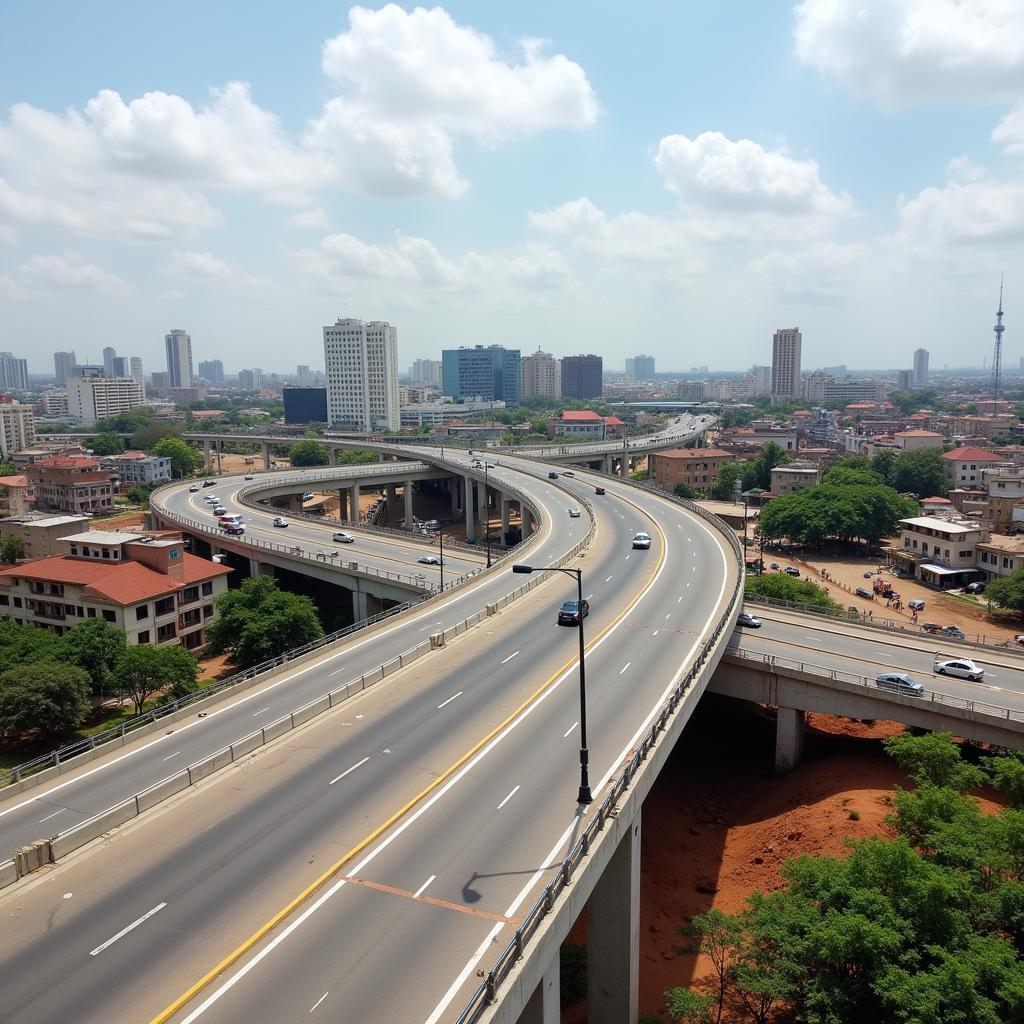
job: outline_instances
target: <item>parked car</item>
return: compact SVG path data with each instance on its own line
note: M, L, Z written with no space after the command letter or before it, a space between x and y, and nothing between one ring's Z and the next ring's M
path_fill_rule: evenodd
M791 566L787 566L784 570L785 573L793 577L800 577L800 571L795 567Z
M250 481L254 479L254 476L250 474L244 476L244 480L246 481Z
M595 495L603 495L606 493L604 487L597 486L599 487L595 487Z
M189 493L195 493L200 490L200 486L197 484L192 484L189 488Z
M976 664L973 660L964 658L950 659L936 656L933 666L934 672L941 675L949 675L976 681L981 680L984 676L984 669Z
M558 612L557 621L558 625L575 625L579 623L582 611L582 617L586 617L589 613L589 603L585 598L582 602L572 601L568 601L564 602Z
M873 600L874 596L872 592L862 587L855 588L855 594L860 597L867 600Z
M418 564L435 565L439 566L444 564L441 558L435 555L426 555L418 558L417 560Z
M651 546L651 538L649 534L643 531L637 531L634 535L632 542L632 549L649 549Z
M570 518L580 518L581 514L579 508L571 508L567 511Z
M275 517L273 521L273 526L279 528L287 528L289 524L288 520L282 517Z
M873 574L872 572L868 571L867 571L863 573L863 578L866 579L871 579Z
M923 611L925 608L925 601L922 599L912 599L907 602L908 609L915 611Z
M947 625L941 627L939 631L938 631L940 635L961 640L966 640L966 635L960 627L953 625Z
M774 562L772 562L769 566L771 570L779 570L780 567L778 563Z
M967 585L966 591L971 594L979 594L984 593L986 586L985 582L975 582Z
M883 673L876 677L876 687L912 696L919 696L923 694L924 688L922 684L912 679L908 674L899 672Z
M302 494L302 500L303 502L307 501L312 500L313 496L312 492L307 492Z
M738 625L743 626L747 626L753 628L760 628L763 622L755 615L744 611L739 614L737 621Z
M332 541L336 543L354 543L355 538L348 534L340 531L334 533L332 536Z

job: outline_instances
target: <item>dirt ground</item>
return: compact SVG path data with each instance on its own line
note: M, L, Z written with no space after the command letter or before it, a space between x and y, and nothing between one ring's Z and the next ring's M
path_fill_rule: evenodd
M640 1014L659 1014L664 1007L663 991L674 986L700 988L710 980L711 966L704 958L680 953L678 929L693 915L714 907L729 912L738 911L752 891L780 889L782 862L796 854L843 855L847 840L892 834L884 819L892 810L887 800L896 785L910 787L909 781L881 748L880 739L903 729L897 723L881 722L866 725L821 715L810 715L803 764L790 774L776 778L769 769L774 740L774 721L768 714L761 718L721 699L703 703L643 807L640 939ZM563 1010L563 1024L586 1024L586 1007L584 999ZM569 941L586 944L585 915L575 925ZM1000 808L992 792L978 802L990 813Z

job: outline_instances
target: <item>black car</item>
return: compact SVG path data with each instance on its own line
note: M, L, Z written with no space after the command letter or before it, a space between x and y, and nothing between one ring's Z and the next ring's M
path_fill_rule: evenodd
M552 471L548 473L548 478L551 479L558 479L558 473L553 471Z
M204 480L202 485L204 488L217 485L215 480L206 479L208 480Z
M589 603L585 598L581 604L576 601L565 601L558 612L557 621L559 625L577 625L580 621L580 609L584 618L589 614Z
M793 577L800 577L800 570L792 566L787 566L783 569L785 573Z

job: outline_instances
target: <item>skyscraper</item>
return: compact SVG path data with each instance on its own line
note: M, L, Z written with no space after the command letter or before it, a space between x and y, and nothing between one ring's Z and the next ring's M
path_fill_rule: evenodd
M800 394L800 374L802 337L798 328L778 329L773 336L773 347L771 393L772 398L788 399L798 398Z
M365 322L355 319L339 318L335 324L323 326L327 395L328 423L348 425L367 431L400 429L400 411L398 390L397 329L386 322Z
M130 377L130 361L129 357L123 356L115 356L112 361L112 374L107 374L117 377L126 378Z
M521 398L538 396L547 397L560 397L560 370L559 361L552 355L538 349L536 353L521 357Z
M58 386L63 386L66 382L77 362L74 351L60 351L54 353L54 361L56 382Z
M922 348L918 348L914 353L913 363L912 384L915 387L922 387L927 385L929 377L929 352Z
M115 376L115 360L117 357L116 351L112 346L107 346L102 351L104 371L107 376Z
M601 397L603 382L603 358L597 355L589 354L585 355L566 356L561 359L561 387L562 397L586 400Z
M129 374L138 384L144 388L145 383L144 378L143 364L140 357L130 357Z
M198 372L200 377L211 384L220 385L224 384L224 369L223 362L217 358L216 360L200 361L198 365Z
M190 335L182 329L174 329L165 336L167 363L167 371L171 388L188 388L193 386L193 371L192 352Z
M410 377L415 382L440 386L442 378L442 364L441 360L417 359L413 363L410 369Z
M653 381L655 377L655 357L646 355L639 355L634 357L633 362L633 376L636 381Z
M28 383L27 359L15 357L10 352L0 352L0 386L16 390L27 390Z
M507 348L497 345L477 346L442 350L442 389L444 394L459 401L476 399L502 401L511 406L519 403L521 396L521 363L520 350Z

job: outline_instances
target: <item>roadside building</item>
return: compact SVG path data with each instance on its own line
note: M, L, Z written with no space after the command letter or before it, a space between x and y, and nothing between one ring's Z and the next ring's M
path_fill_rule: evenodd
M1006 533L1012 530L1024 529L1024 474L1005 472L990 474L985 472L985 484L987 488L988 502L987 514L995 533Z
M977 546L989 540L989 530L979 523L946 519L935 516L921 516L901 520L900 547L892 551L892 556L903 572L911 573L924 584L940 589L949 589L962 586L976 577Z
M170 481L172 477L171 459L167 457L149 456L143 451L128 451L120 454L103 458L102 463L103 468L110 471L115 478L115 483L122 487L130 487L138 485L146 486Z
M716 448L683 448L651 453L648 460L652 479L657 487L671 491L677 484L682 484L703 491L713 485L722 465L736 460L732 453Z
M908 429L894 433L893 438L896 446L905 451L936 448L940 450L943 446L944 439L941 433L923 429Z
M982 479L982 470L1004 461L994 453L975 446L967 446L954 449L943 454L942 458L946 460L947 468L954 485L958 486L979 484Z
M41 459L26 466L26 474L35 491L37 508L42 511L60 511L74 514L103 512L113 510L113 488L110 474L102 469L97 459L77 456L57 455Z
M1024 568L1024 537L996 535L994 534L986 541L977 545L977 567L985 574L986 582L1008 575L1020 568Z
M0 476L0 518L22 515L29 511L30 484L26 475Z
M33 407L0 398L0 457L7 458L17 451L31 447L35 440L35 423Z
M591 410L566 410L559 416L554 414L549 418L547 430L549 438L562 437L569 437L575 441L580 440L601 441L605 439L605 421L600 415Z
M821 470L819 466L802 463L793 463L775 467L771 470L771 484L770 489L773 496L780 496L794 493L807 487L816 485L821 483Z
M54 515L37 512L30 512L0 520L0 542L10 536L20 537L24 545L26 559L35 559L59 553L62 549L60 542L63 538L88 528L89 521L86 517L71 515Z

